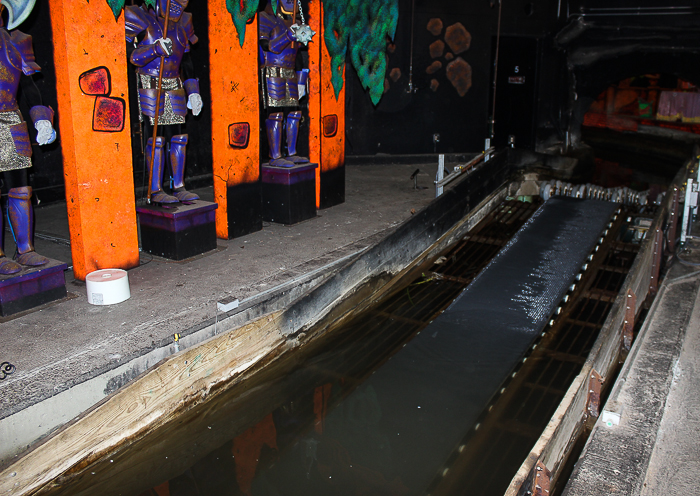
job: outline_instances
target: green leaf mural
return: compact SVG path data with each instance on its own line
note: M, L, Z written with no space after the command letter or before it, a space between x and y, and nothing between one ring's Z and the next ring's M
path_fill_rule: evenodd
M125 4L125 0L107 0L107 2L113 13L115 17L115 21L117 19Z
M245 39L246 26L248 21L254 17L257 11L259 0L226 0L226 6L228 11L231 15L238 34L239 42L241 47L243 46Z
M119 16L125 5L125 0L106 0L114 15L116 20ZM144 2L148 7L155 8L155 0L144 0Z
M331 57L332 81L337 99L342 88L344 64L349 51L350 60L358 75L363 86L367 90L374 105L378 104L382 96L387 65L386 45L389 38L393 40L398 20L398 0L324 0L324 38Z
M379 102L383 93L387 62L386 47L387 39L394 39L399 14L398 0L322 0L324 8L324 23L325 41L332 59L332 82L337 99L343 85L343 75L345 60L349 53L351 63L356 70L364 88L369 90L370 97L375 106ZM242 47L245 37L246 23L256 15L258 0L227 0L227 9L231 14L239 36L239 41ZM277 1L271 0L274 9Z

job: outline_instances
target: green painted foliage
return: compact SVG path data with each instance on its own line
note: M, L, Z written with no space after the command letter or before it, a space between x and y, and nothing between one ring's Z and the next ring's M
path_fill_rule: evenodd
M368 90L373 103L377 105L382 97L387 64L386 46L388 39L394 39L398 18L398 0L324 0L324 37L331 57L332 81L337 99L342 88L344 64L349 51L350 60L357 73L364 88Z
M107 2L112 11L114 15L116 20L120 14L125 4L125 0L107 0Z
M238 34L239 42L241 47L243 46L245 39L245 35L247 22L255 16L258 5L258 0L226 0L227 9L231 15Z
M115 21L118 18L125 5L125 0L107 0L107 3L111 9L115 17ZM155 8L155 0L144 0L144 2L148 7Z

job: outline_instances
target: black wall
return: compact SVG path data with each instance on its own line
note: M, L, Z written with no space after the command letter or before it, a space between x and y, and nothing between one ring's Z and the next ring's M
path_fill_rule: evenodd
M412 27L412 0L400 0L400 15L395 42L397 50L389 56L388 70L399 67L402 77L396 82L389 80L389 88L379 105L373 106L352 68L347 71L347 154L368 155L379 153L404 154L441 152L450 153L482 150L488 134L488 123L492 110L493 60L499 13L498 4L491 5L489 0L464 1L456 0L433 1L415 0L414 22ZM551 47L551 36L561 22L557 14L558 1L552 0L534 1L519 0L504 2L501 17L501 35L516 36L538 40L538 46ZM429 45L438 39L444 39L445 28L459 21L471 33L471 47L460 55L472 67L472 86L464 96L460 96L445 76L445 67L448 62L444 57L432 59L429 52ZM444 26L442 34L437 36L428 31L427 24L432 17L441 19ZM412 37L413 41L413 93L408 92ZM434 60L442 61L443 67L433 75L427 74L426 69ZM535 92L534 108L540 106L540 85ZM430 82L434 77L439 83L437 91L430 90ZM539 70L552 71L551 64L543 63ZM438 132L441 141L434 147L433 136ZM555 76L547 76L550 82Z

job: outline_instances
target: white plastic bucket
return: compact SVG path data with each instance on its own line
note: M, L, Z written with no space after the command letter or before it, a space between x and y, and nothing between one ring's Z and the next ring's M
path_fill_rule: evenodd
M130 298L130 292L127 272L121 269L103 269L89 273L86 277L87 298L89 303L95 305L109 305L122 302Z

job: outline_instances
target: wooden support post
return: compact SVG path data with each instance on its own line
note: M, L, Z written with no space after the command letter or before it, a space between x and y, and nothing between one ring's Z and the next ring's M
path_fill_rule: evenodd
M108 105L121 105L115 98L128 99L127 67L124 20L123 14L116 22L107 2L87 2L83 0L49 0L54 43L54 61L57 84L59 136L62 148L68 218L70 230L72 256L75 278L83 280L90 271L105 268L131 268L138 265L139 259L135 206L130 129L128 110L124 110L123 129L115 132L98 132L93 130L97 102L100 97L84 95L79 86L79 76L85 72L101 66L107 68L111 77L111 100L106 101Z
M213 0L208 2L209 30L209 49L211 92L213 178L215 199L219 206L216 212L216 229L218 238L229 239L262 229L262 202L260 178L260 112L258 78L258 52L257 17L246 27L245 40L242 48L230 14L226 7L226 0Z
M337 98L331 80L331 58L324 40L323 19L323 6L320 0L310 0L308 20L310 26L317 34L309 45L310 92L309 99L310 134L309 138L310 160L319 164L317 171L317 208L326 208L345 202L345 83Z

